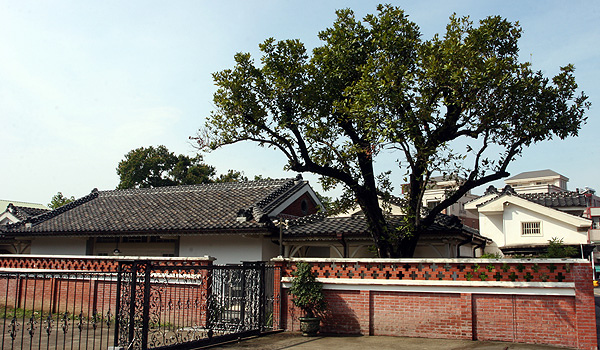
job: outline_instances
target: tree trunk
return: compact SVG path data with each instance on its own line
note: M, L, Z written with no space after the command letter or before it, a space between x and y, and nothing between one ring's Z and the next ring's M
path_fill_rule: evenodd
M379 258L393 258L393 249L390 238L390 231L382 210L380 206L378 197L375 191L370 191L365 188L361 189L362 195L357 196L359 205L365 215L366 220L377 250Z

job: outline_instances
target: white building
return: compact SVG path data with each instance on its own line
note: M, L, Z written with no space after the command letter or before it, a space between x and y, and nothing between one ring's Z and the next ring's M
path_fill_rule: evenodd
M505 254L533 254L542 252L549 241L555 238L561 240L564 244L583 248L585 254L593 249L595 238L591 236L592 216L596 211L589 209L600 206L600 198L594 195L589 189L584 191L567 191L568 178L549 170L521 173L506 180L507 186L498 192L492 185L484 195L466 204L465 209L479 216L480 233L493 240L493 244L487 246L486 251L492 253L501 251Z
M451 179L441 176L430 178L430 183L424 193L423 200L423 205L428 208L433 208L446 198L448 191L458 188L457 179ZM458 217L463 224L472 228L479 229L479 219L477 213L470 212L465 209L465 204L479 197L473 194L469 191L456 202L445 209L441 212L444 214Z

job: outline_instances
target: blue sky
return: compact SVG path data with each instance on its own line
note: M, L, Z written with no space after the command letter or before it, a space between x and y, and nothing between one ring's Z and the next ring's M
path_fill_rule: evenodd
M270 36L279 39L300 38L309 49L319 45L317 33L334 23L336 9L351 7L359 17L376 11L377 2L362 1L48 1L0 0L0 163L0 199L47 203L59 191L68 196L82 197L95 188L102 190L114 189L118 183L115 167L126 153L136 147L162 145L179 154L195 155L195 151L189 141L213 108L212 95L215 90L211 73L233 66L235 52L250 52L258 60L258 44ZM589 119L577 138L540 143L531 147L509 167L510 174L550 168L570 178L569 189L587 186L600 190L599 131L600 85L600 5L595 1L479 1L427 1L395 2L420 26L424 40L443 31L451 14L468 15L475 21L490 15L500 15L521 24L523 31L520 47L523 61L531 61L534 68L549 76L556 74L560 66L573 62L579 87L589 95L592 106L588 113ZM204 160L222 172L232 169L242 170L250 178L257 174L278 178L296 176L281 170L286 160L277 152L247 144L238 144L206 155ZM395 167L391 155L376 164L382 170ZM316 176L305 175L317 189Z

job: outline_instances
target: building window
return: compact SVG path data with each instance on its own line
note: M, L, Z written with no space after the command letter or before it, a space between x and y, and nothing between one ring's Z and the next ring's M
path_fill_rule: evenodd
M97 237L96 239L96 243L115 243L119 242L119 237Z
M427 204L427 208L431 210L432 209L436 207L436 206L440 204L440 201L438 200L434 200L432 201L428 201Z
M143 236L125 236L127 237L123 237L122 242L125 243L143 243L147 242L147 237Z
M537 221L539 222L522 222L522 235L525 236L540 236L542 235L541 230L541 222Z
M592 217L592 229L600 229L600 217Z
M162 237L152 236L148 238L151 243L162 243L177 242L177 238L175 237Z
M306 215L308 212L308 203L306 199L302 199L301 204L301 210L304 215Z

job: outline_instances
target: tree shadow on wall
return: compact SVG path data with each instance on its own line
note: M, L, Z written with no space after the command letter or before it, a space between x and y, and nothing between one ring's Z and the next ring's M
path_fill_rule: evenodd
M325 293L328 305L325 313L321 315L322 321L321 333L330 334L359 335L362 333L358 316L354 310L360 303L353 303L354 309L347 300L360 300L361 296L359 291L347 291L343 292L337 291L330 291L326 290Z

